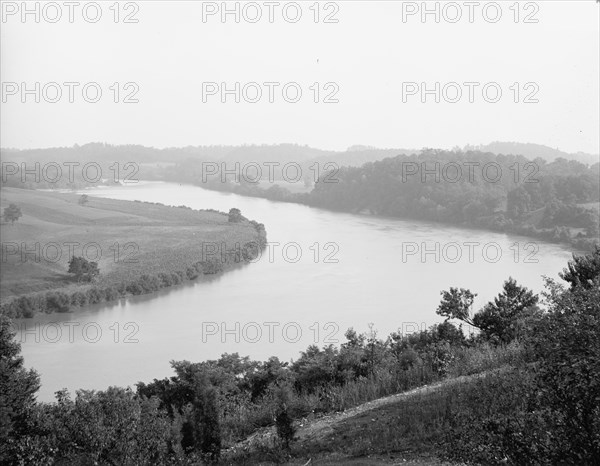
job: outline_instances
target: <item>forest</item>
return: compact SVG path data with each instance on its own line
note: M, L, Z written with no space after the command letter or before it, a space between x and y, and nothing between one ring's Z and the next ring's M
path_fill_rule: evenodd
M169 167L164 173L168 180L189 182L207 188L287 202L295 202L328 209L367 214L447 223L472 228L480 228L529 236L549 241L568 243L581 250L592 251L599 238L600 164L589 166L573 160L559 159L549 163L539 157L531 161L522 156L493 154L475 151L459 152L429 149L409 156L401 155L367 163L359 167L340 167L322 174L309 193L293 193L284 186L273 184L267 189L241 179L238 184L227 178L224 184L220 178L202 181L201 164L189 161Z

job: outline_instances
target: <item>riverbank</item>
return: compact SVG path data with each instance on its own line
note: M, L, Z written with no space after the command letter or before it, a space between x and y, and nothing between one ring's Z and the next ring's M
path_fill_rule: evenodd
M181 283L228 270L252 259L266 242L266 234L263 225L244 219L239 222L230 222L227 213L210 210L194 210L186 206L170 207L157 203L137 202L90 197L81 205L81 196L68 193L45 192L12 188L2 188L1 210L13 203L19 206L23 216L13 224L2 222L2 266L0 274L0 312L13 317L30 317L37 312L64 312L78 307L128 296L144 294ZM98 263L100 275L93 283L78 282L68 271L68 262L72 256L81 256ZM237 250L239 254L226 254Z
M499 212L493 215L478 218L475 222L465 222L443 221L438 218L431 218L421 215L407 215L401 216L393 215L388 212L379 212L373 208L343 208L330 205L311 198L311 193L298 189L294 192L285 187L283 183L272 185L269 189L259 186L235 184L230 182L224 183L203 183L188 181L187 184L209 190L236 194L241 196L265 199L276 202L290 203L303 205L333 212L340 212L388 219L422 221L471 230L518 235L551 243L567 245L572 248L573 252L586 253L594 250L595 245L600 243L600 238L591 238L584 236L582 228L557 227L547 228L542 227L541 223L545 209L544 207L528 214L521 222L506 219L505 213ZM579 206L584 208L597 217L600 210L600 204L595 202Z

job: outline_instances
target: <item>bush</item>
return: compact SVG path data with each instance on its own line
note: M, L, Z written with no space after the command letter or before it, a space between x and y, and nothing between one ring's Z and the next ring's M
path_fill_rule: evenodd
M112 301L117 299L121 296L117 288L113 286L104 289L104 294L106 302L107 301Z
M198 276L198 272L195 267L188 267L186 270L186 276L188 280L192 280L196 279L199 275Z
M158 410L158 401L136 398L131 391L120 388L112 387L105 391L78 391L76 398L73 402L65 391L57 392L57 403L37 405L30 416L27 434L19 439L17 447L17 464L166 464L169 459L169 442L171 438L170 424L166 415Z
M553 420L552 443L556 448L552 451L551 460L556 463L575 463L584 464L592 458L600 459L600 286L599 270L596 276L591 278L592 286L588 283L576 284L571 290L565 291L559 290L551 281L550 311L538 324L528 343L539 365L537 373L537 393L543 406L550 411Z
M161 287L168 287L173 285L173 278L170 274L162 272L158 275L161 285Z
M134 295L140 295L144 293L144 289L141 284L136 281L131 281L126 287L126 291L131 294Z
M141 275L137 282L138 282L144 293L149 293L157 290L161 288L161 281L157 276L153 275L143 274L145 275Z
M71 296L71 304L74 306L82 307L86 305L88 301L87 296L86 294L80 291L75 291Z
M23 296L18 298L10 303L11 310L6 312L13 317L23 317L28 318L33 317L36 311L41 310L46 307L46 299L44 298L42 303L40 297L28 296Z
M223 266L221 262L215 259L213 259L206 261L202 261L201 263L204 275L205 274L215 274L220 272L223 270Z
M399 366L403 370L407 370L413 367L418 363L420 359L417 353L411 348L409 348L403 351L402 351L398 359Z
M88 303L91 304L97 304L103 302L105 299L104 291L96 287L91 287L87 292Z
M70 309L71 301L70 297L66 294L62 292L51 292L46 295L46 305L48 312L68 312Z

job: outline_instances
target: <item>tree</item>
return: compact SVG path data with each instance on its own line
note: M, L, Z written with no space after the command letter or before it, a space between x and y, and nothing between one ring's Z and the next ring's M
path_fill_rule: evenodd
M171 423L165 412L159 409L159 402L156 398L150 399L136 396L131 390L117 387L109 387L106 391L78 390L75 401L71 399L66 389L56 392L56 403L43 403L37 404L31 415L27 431L19 441L15 464L56 464L73 465L77 464L122 465L170 464L169 459L170 453L169 448L174 439Z
M4 209L4 214L3 214L5 221L10 221L12 225L13 223L19 219L22 215L21 209L16 204L12 203L9 206Z
M571 284L571 290L579 286L586 288L593 286L593 279L600 274L600 246L596 245L595 247L595 251L591 254L580 256L573 255L573 260L568 262L567 268L563 269L563 273L558 273L560 277Z
M210 383L206 373L197 365L184 364L183 369L192 380L182 381L191 392L186 395L191 397L191 403L186 406L191 409L187 414L188 421L182 427L182 445L188 452L197 451L204 457L205 462L210 463L219 461L221 446L221 433L216 389Z
M538 322L529 342L534 350L534 355L538 365L536 369L537 385L534 395L549 411L550 428L545 428L551 435L549 444L551 457L546 464L597 464L600 454L600 272L599 269L591 280L591 286L576 286L566 290L560 285L548 279L547 286L551 292L544 294L549 303L549 312ZM589 262L597 252L586 256Z
M489 339L495 339L506 343L511 341L517 337L519 328L519 323L525 318L534 314L537 309L536 304L540 298L530 290L525 287L519 286L515 280L510 277L504 282L503 290L494 300L494 302L490 302L474 316L473 321L474 325L481 330L484 335Z
M289 408L291 397L291 388L288 386L277 387L276 394L277 404L275 420L276 429L279 440L285 452L289 452L290 448L290 444L293 440L296 432L296 428L293 424L293 419L289 412Z
M175 421L179 417L182 421L180 425L180 447L188 454L202 456L206 463L218 462L221 448L221 429L219 415L220 411L217 387L220 391L229 383L222 378L216 384L213 379L224 372L206 363L191 363L187 361L171 361L171 365L177 375L169 379L157 380L147 385L142 383L138 383L138 394L144 397L157 397L160 402L161 409L165 409L169 416ZM230 379L236 380L235 376L231 375Z
M478 295L471 292L470 290L461 288L459 289L451 287L449 291L442 291L442 300L436 312L437 314L446 317L447 319L457 319L470 325L477 326L471 318L470 316L470 312L474 299Z
M78 200L79 205L85 206L89 201L89 199L88 195L84 194L83 195L82 194Z
M200 394L196 394L196 399L194 403L194 407L196 415L196 419L199 424L200 442L201 451L208 462L218 462L220 457L221 445L221 432L219 414L219 408L217 400L217 391L213 386L209 386Z
M27 411L35 404L35 394L40 386L40 380L38 374L32 370L26 370L23 366L23 358L20 354L20 344L14 340L15 333L12 329L10 319L0 314L0 463L8 462L10 444L17 439L24 433L26 426Z
M515 219L521 218L531 210L531 197L526 189L522 186L519 187L507 193L507 205L506 210L509 217Z
M85 281L91 281L99 275L98 263L93 261L89 261L82 257L77 257L73 256L69 263L68 273L74 274L78 282Z
M280 382L285 380L291 376L287 368L288 363L282 362L276 357L270 357L266 362L256 364L252 370L248 370L246 377L246 383L251 397L251 401L256 401L265 395L271 387Z
M243 217L240 210L236 208L231 208L228 215L228 221L234 223L238 223L242 221Z

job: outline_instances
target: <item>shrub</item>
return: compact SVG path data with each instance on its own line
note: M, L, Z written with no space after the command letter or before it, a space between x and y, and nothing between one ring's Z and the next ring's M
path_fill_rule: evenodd
M223 266L221 262L215 259L211 259L211 260L201 262L202 267L204 275L205 274L215 274L220 272L223 270Z
M46 305L49 312L68 312L70 308L71 302L70 298L66 293L62 292L51 292L46 295Z
M552 462L563 464L568 463L584 464L592 458L600 458L600 276L597 268L596 275L589 279L593 284L582 281L570 290L564 291L554 288L550 296L550 311L538 324L529 342L539 366L537 373L537 393L543 406L549 410L554 421L552 432L552 444L556 446L551 455ZM550 282L551 288L556 286Z
M141 284L136 281L132 281L126 286L126 290L127 292L132 294L133 295L140 295L144 293L144 289L141 285Z
M113 286L108 287L104 289L105 300L108 301L112 301L117 299L121 296L117 288Z
M170 275L172 284L175 285L182 283L182 276L175 272L172 272Z
M258 244L254 242L251 242L244 244L241 251L243 260L246 261L251 261L257 258L260 252L260 249Z
M29 296L23 296L11 302L14 306L13 305L14 310L10 313L17 317L23 317L28 318L33 317L36 311L40 311L46 304L44 299L44 306L41 305L39 298L37 300L33 297Z
M104 301L105 299L104 291L96 287L91 287L87 292L88 303L91 304L96 304Z
M415 366L419 361L419 357L417 353L411 348L409 348L403 351L402 351L398 359L399 365L402 370L407 370Z
M139 277L138 282L142 289L144 293L149 293L160 289L160 281L158 277L154 275L144 274Z
M173 279L172 275L167 273L161 272L158 276L159 279L161 284L161 287L168 287L172 285L173 285Z
M186 276L188 280L192 280L196 279L199 275L198 276L198 272L195 267L187 267L186 272Z
M72 305L82 307L86 305L88 301L87 296L86 294L80 291L75 291L71 296L71 303Z

